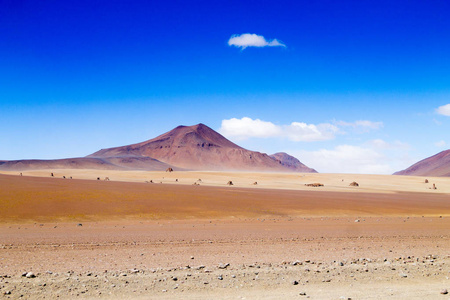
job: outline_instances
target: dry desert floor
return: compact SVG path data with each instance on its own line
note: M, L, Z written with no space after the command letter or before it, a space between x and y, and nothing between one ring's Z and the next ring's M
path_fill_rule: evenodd
M80 170L38 170L0 174L0 298L55 299L314 299L449 299L450 280L450 178L434 178L375 175L202 172L167 172ZM309 187L307 183L323 183L322 187ZM353 181L359 182L359 187L348 186Z

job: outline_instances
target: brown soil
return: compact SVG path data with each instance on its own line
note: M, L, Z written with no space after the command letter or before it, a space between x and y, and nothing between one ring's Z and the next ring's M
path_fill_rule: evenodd
M450 215L450 204L447 194L429 193L359 193L286 190L222 187L154 184L50 178L0 175L0 219L9 222L69 220L98 220L109 218L137 217L147 219L181 219L280 216L341 216L352 215L359 216L382 215L426 216Z
M341 299L449 299L439 291L449 289L450 209L448 194L427 192L422 193L392 192L380 193L344 192L227 187L199 186L167 184L154 184L0 175L0 297L41 299L45 298L166 299L180 298L205 299L278 299L282 298ZM21 277L22 273L32 271L37 278Z

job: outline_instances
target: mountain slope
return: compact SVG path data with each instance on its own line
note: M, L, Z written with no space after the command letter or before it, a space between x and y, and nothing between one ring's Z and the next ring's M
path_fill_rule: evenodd
M446 150L439 153L433 156L427 158L416 163L404 170L394 173L394 175L404 175L427 176L450 176L450 150Z
M172 130L153 139L144 142L126 146L103 149L88 156L92 158L111 157L144 156L151 157L165 163L182 168L194 170L229 170L252 171L271 171L288 172L297 171L283 164L279 161L263 153L247 150L233 143L204 124L199 124L191 126L179 126ZM306 168L304 172L310 171Z
M92 169L115 170L143 170L160 171L165 170L171 166L149 157L117 157L91 158L83 157L79 158L57 159L53 160L36 160L38 159L26 160L0 161L0 170L9 170L20 171L36 169Z
M30 160L0 161L0 170L14 170L18 171L36 169L99 169L132 170L147 170L152 171L165 170L170 167L175 170L248 171L277 172L317 172L307 167L295 158L288 155L278 153L273 158L264 153L247 150L235 144L207 126L202 124L191 126L179 126L174 129L155 138L143 142L125 146L103 149L85 157L49 160Z
M298 172L317 173L317 171L313 169L308 167L302 163L296 158L286 153L282 152L278 152L269 156L273 158L280 162L280 164L294 171Z

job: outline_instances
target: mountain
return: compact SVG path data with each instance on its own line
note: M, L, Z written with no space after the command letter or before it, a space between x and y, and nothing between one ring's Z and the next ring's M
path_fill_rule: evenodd
M0 161L0 170L20 171L36 169L92 169L115 170L164 170L171 166L149 157L120 157L98 158L92 158L83 157L79 158L58 159L50 160L24 160Z
M403 175L426 176L450 176L450 150L446 150L439 153L433 156L427 158L416 163L404 170L394 173L394 175Z
M0 161L0 170L57 169L98 169L131 170L165 170L169 168L176 170L193 170L252 171L275 172L317 172L313 169L310 169L295 158L284 153L278 153L271 157L267 154L248 150L238 146L204 124L199 124L191 126L179 126L174 129L155 138L139 143L118 147L103 149L85 157L50 160L30 160Z
M292 171L301 172L313 173L317 173L317 171L313 169L308 167L302 163L296 158L286 153L282 152L279 152L272 155L270 155L270 157L280 162L281 165L286 167L292 170Z
M281 161L271 157L264 153L247 150L233 143L215 131L203 124L198 124L191 126L179 126L174 129L155 138L144 142L125 146L103 149L88 156L91 158L114 157L150 157L170 165L185 169L196 170L213 170L262 171L272 171L285 172L300 171L282 163ZM301 172L311 172L315 170L305 167Z

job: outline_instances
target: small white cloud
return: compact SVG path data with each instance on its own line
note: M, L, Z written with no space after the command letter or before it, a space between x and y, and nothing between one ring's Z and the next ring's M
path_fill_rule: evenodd
M285 136L289 139L293 141L318 141L329 140L334 138L336 133L339 131L337 127L331 124L325 123L320 124L316 125L312 124L308 124L301 122L293 122L289 125L283 125L282 130Z
M224 135L231 138L243 139L252 138L262 138L279 137L298 142L303 141L309 142L316 141L321 141L334 139L336 135L345 133L337 126L346 127L351 127L358 131L366 132L370 129L377 129L383 126L383 122L375 122L364 120L349 122L340 121L332 123L309 124L302 122L295 122L285 125L276 125L271 122L244 117L241 119L234 118L222 121L222 125L219 131Z
M255 34L246 33L244 34L238 34L232 35L228 41L228 45L231 46L240 47L243 49L242 50L248 47L275 47L277 46L286 47L286 45L280 42L276 39L269 40L269 41L264 38L263 36Z
M384 126L383 122L375 122L367 120L358 120L354 122L337 121L336 120L335 125L343 127L349 127L361 132L366 132L370 130L376 130L381 128Z
M219 130L223 135L230 137L234 137L240 139L246 139L250 137L264 138L277 136L281 135L281 129L273 123L264 121L257 119L253 120L253 119L247 117L243 117L242 119L233 118L228 120L223 120L221 127Z
M435 146L441 148L446 146L446 142L443 140L440 141L435 143Z
M436 109L436 112L439 114L446 116L450 116L450 104L446 104L446 105L441 106Z
M219 130L224 136L236 138L241 140L254 137L259 138L266 138L275 137L286 138L292 141L304 141L308 142L315 141L320 141L333 139L335 135L339 130L335 125L325 123L316 125L312 124L308 124L301 122L293 122L288 125L276 125L271 122L263 121L259 119L254 120L248 117L244 117L241 119L234 118L222 121L221 127Z
M375 139L366 143L366 145L370 146L371 148L378 149L393 149L404 150L408 150L410 149L410 145L406 143L400 142L402 141L387 142L381 139Z
M353 173L376 174L388 174L393 172L392 168L385 160L383 154L369 148L359 146L345 145L340 145L332 149L322 149L315 151L301 151L297 156L301 161L309 166L311 166L320 172L333 173Z
M437 120L433 118L433 122L437 125L439 126L442 125L442 122Z
M389 148L389 144L383 140L379 139L374 139L376 140L369 141L369 145L370 143L374 148L378 148L383 149Z
M351 173L374 174L391 174L397 171L404 169L417 161L417 158L413 158L409 156L410 145L399 141L389 142L379 139L363 143L362 145L339 145L331 149L322 149L315 151L309 151L290 149L286 149L286 152L290 153L296 157L302 162L320 172L327 173Z

